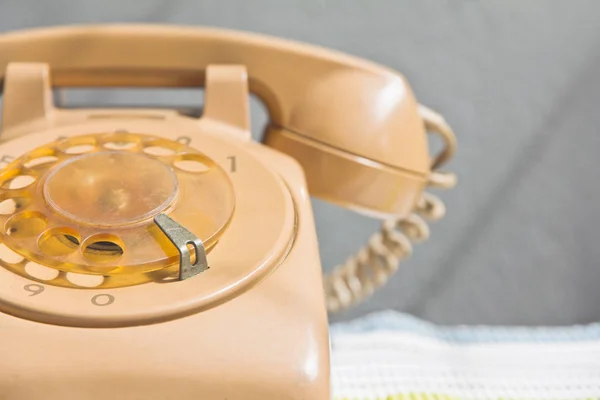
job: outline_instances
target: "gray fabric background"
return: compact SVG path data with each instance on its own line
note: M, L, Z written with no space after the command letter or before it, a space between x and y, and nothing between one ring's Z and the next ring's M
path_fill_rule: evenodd
M458 324L571 324L600 320L600 270L597 265L600 254L597 231L600 222L598 177L600 138L596 128L600 122L600 33L598 21L600 2L592 0L388 0L185 1L181 0L128 1L4 1L0 2L0 31L48 25L101 22L158 22L225 27L274 35L329 47L380 62L405 73L420 101L443 113L459 135L460 150L450 168L458 173L461 184L453 191L441 194L449 210L447 218L433 227L431 241L420 246L389 285L362 306L331 318L337 321L382 308L395 308L435 322ZM316 201L315 208L323 261L326 267L342 261L378 227L376 222ZM75 93L76 101L92 103L129 99L130 93ZM253 128L258 139L266 115L256 101L253 105Z

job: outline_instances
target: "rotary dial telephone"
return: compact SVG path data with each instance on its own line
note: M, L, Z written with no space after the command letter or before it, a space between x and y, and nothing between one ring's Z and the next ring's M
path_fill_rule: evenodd
M411 251L411 242L425 239L429 232L422 218L441 218L444 205L435 197L424 192L425 187L451 187L455 176L438 170L455 152L454 134L440 116L417 103L406 80L396 72L362 60L312 46L257 35L223 30L139 25L50 27L0 35L0 78L3 89L2 129L0 136L0 399L327 399L329 395L329 353L327 311L337 311L367 297L396 270L398 262ZM200 119L167 109L104 108L66 109L54 104L53 89L71 87L205 87L205 105ZM383 220L382 227L362 250L323 279L309 195ZM255 93L267 106L270 119L261 144L250 139L248 93ZM443 141L442 151L430 158L426 132L436 133Z

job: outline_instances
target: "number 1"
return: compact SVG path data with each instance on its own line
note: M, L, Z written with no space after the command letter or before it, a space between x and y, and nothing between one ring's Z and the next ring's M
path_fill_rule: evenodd
M231 172L236 172L236 157L234 156L228 156L230 157L226 157L230 160L230 168Z

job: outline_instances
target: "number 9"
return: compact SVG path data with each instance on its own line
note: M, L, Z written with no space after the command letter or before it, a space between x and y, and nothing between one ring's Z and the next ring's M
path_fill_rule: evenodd
M35 296L41 294L45 290L44 286L43 286L39 284L28 284L24 286L24 290L31 293L29 296Z

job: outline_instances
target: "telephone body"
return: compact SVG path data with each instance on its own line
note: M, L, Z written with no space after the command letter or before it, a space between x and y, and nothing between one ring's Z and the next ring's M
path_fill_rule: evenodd
M433 218L441 215L439 201L423 191L428 186L452 186L453 175L437 171L454 153L454 135L440 117L417 103L403 75L363 60L308 45L257 35L218 29L144 25L102 25L43 28L0 35L0 77L4 86L1 140L0 207L0 399L329 399L329 350L327 312L346 307L367 296L395 270L400 250L408 251L404 238L422 239L427 229L412 212L416 210ZM205 107L200 119L167 109L64 109L53 101L54 87L195 87L205 87ZM323 280L309 195L385 220L381 232L354 258ZM248 93L255 93L267 106L270 118L262 144L250 139ZM426 131L439 132L445 146L435 158L429 156ZM376 264L369 270L363 268L366 260Z

